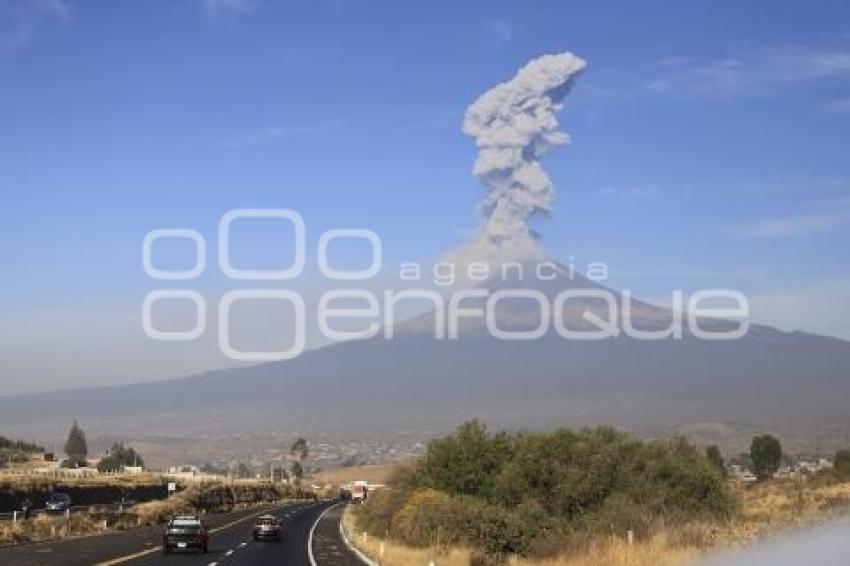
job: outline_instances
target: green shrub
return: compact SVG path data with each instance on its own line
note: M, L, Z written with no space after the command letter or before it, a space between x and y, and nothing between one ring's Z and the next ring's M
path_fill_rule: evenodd
M428 487L443 491L453 495L467 495L487 498L491 497L496 479L503 465L511 458L513 451L513 440L505 433L491 435L483 424L475 419L460 426L455 434L430 442L426 454L417 467L412 482L419 487Z
M393 491L377 492L357 513L363 529L385 532L407 544L420 547L441 544L465 544L497 560L508 555L550 556L586 541L590 535L633 530L639 537L649 533L658 522L720 520L735 512L737 502L728 491L720 469L703 452L679 437L667 442L641 440L608 427L578 430L561 429L546 433L490 434L477 420L459 427L457 433L430 443L427 452L414 468L395 478Z
M443 539L444 542L455 542L460 538L448 522L455 523L458 519L454 512L456 507L451 497L444 493L427 487L414 493L393 516L393 525L392 534L407 544L414 546L427 546L435 543L440 532L445 529L449 540Z
M124 466L143 466L144 464L142 457L131 447L126 448L123 443L114 443L105 456L100 459L96 467L101 472L113 472L121 470Z
M382 536L388 533L392 534L393 520L394 516L400 511L407 501L408 494L404 494L397 491L379 490L371 493L366 503L356 507L355 513L360 527L364 530Z

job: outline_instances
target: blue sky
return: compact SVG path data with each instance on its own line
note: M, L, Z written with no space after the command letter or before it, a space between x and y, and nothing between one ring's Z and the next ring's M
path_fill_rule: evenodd
M555 214L539 227L549 251L557 258L607 262L612 284L661 301L671 288L732 287L748 293L759 321L850 338L850 251L850 6L845 2L646 2L272 2L268 0L183 0L137 3L77 0L0 0L0 229L2 353L10 369L0 379L9 391L163 377L225 364L221 359L183 352L183 365L147 344L138 327L138 304L155 283L143 275L139 250L145 233L160 226L197 228L213 246L219 215L235 207L276 207L297 209L306 220L310 249L329 227L366 227L383 236L385 264L432 260L462 242L477 223L475 207L484 190L470 174L476 149L460 129L464 109L488 88L511 77L527 61L542 54L571 50L589 62L560 117L574 143L553 151L543 162L559 193ZM104 330L125 336L121 354L148 359L137 368L94 369ZM238 249L245 263L276 260L265 233L247 231ZM208 272L191 286L214 293L224 285L210 260ZM50 364L33 354L47 342L60 352ZM162 261L179 263L184 253L164 250Z

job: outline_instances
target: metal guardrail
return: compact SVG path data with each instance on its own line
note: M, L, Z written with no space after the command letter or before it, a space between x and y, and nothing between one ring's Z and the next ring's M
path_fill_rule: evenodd
M103 512L120 514L132 508L137 503L133 501L124 501L126 502L71 506L66 512L54 513L48 513L46 509L34 509L30 510L29 518L31 519L41 515L50 515L56 517L68 516L72 514L87 512ZM16 522L24 519L24 515L23 511L15 511L11 512L0 512L0 521L9 521Z

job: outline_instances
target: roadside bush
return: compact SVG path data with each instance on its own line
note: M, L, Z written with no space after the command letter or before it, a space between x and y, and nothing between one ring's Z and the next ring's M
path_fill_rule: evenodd
M585 521L594 514L612 507L617 508L620 517L628 515L639 525L649 526L653 517L664 515L685 519L728 514L735 506L719 472L698 449L681 439L665 442L644 442L610 428L598 428L579 431L559 430L549 433L523 437L519 441L514 459L504 468L497 481L498 501L506 505L515 505L525 500L535 500L550 514L573 521Z
M457 521L457 516L453 513L455 506L451 497L443 492L428 488L415 492L393 516L392 534L407 544L413 546L427 546L435 543L440 529L446 531L444 536L448 538L445 542L456 542L449 526L446 521Z
M530 544L538 530L532 525L524 525L518 514L500 507L467 501L465 506L467 511L462 517L463 525L468 528L470 534L467 541L476 547L481 549L491 556L502 557L513 554L526 554Z
M409 494L396 491L383 490L371 493L366 503L356 507L356 513L358 524L362 529L382 536L391 531L394 517L403 507L407 501Z
M578 430L561 429L546 433L490 434L477 420L460 427L456 434L429 443L428 451L411 471L396 478L393 491L377 492L356 512L362 528L381 534L385 532L411 546L423 547L435 544L464 544L497 559L513 554L540 557L554 555L568 547L579 547L592 536L633 530L638 537L650 536L655 528L665 522L679 523L720 521L736 512L736 501L727 488L720 469L702 451L680 438L666 442L641 440L608 427Z

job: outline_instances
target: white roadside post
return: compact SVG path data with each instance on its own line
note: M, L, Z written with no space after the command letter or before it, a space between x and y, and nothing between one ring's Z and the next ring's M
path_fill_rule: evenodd
M13 511L13 515L12 520L13 524L16 524L17 522L17 511Z

